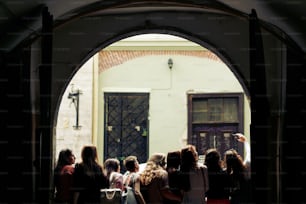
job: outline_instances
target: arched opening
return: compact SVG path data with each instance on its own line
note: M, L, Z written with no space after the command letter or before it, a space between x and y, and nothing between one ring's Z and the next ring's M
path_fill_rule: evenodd
M172 35L158 34L143 34L121 40L110 45L96 54L85 63L73 77L63 93L57 116L55 155L63 148L72 148L80 162L80 152L83 145L88 144L97 145L101 162L110 157L116 157L121 160L131 154L136 154L141 162L145 162L149 155L155 152L167 152L180 149L187 144L195 144L201 156L209 148L217 148L222 153L231 148L237 149L244 158L247 154L242 144L239 144L230 133L237 132L243 132L250 142L250 131L251 115L248 93L241 82L229 67L216 54L200 45L183 38ZM71 97L75 93L79 101ZM137 108L146 106L139 112ZM125 147L129 147L132 151L127 151ZM130 96L132 101L127 100Z
M14 202L21 201L31 203L38 200L42 203L49 203L50 175L53 158L53 140L52 136L56 122L52 121L57 115L59 98L69 97L61 93L70 81L73 73L99 50L123 38L144 33L153 33L176 34L210 49L224 61L245 85L250 92L252 115L251 133L252 139L252 166L254 182L254 199L258 203L277 203L303 200L305 171L300 165L304 157L305 146L304 137L301 133L305 131L305 53L303 49L304 39L296 33L303 33L303 18L297 18L301 14L303 4L292 4L301 10L289 9L288 5L277 2L269 4L228 1L169 1L105 1L74 3L64 1L59 4L49 1L21 5L5 1L1 5L3 17L1 35L1 90L4 97L2 111L3 127L8 133L1 142L4 160L7 164L2 173L4 193ZM51 15L46 15L45 9L45 5L49 7ZM41 27L52 29L52 35L45 30ZM284 16L286 20L278 18L276 16ZM54 22L49 21L54 14ZM82 93L80 104L82 106Z
M72 71L78 69L81 61L85 61L96 53L97 49L103 48L116 41L130 36L145 33L175 34L198 43L203 46L206 45L228 65L236 76L243 82L242 84L249 88L252 81L250 74L250 63L248 46L249 46L248 35L249 37L248 18L238 18L234 15L225 15L218 13L205 13L181 12L181 17L176 18L176 13L166 12L151 12L148 21L141 18L146 15L142 13L129 14L129 18L125 18L120 15L114 17L107 15L102 18L98 16L87 16L79 21L75 21L64 28L59 28L56 32L55 45L59 47L68 47L69 55L66 56L61 53L55 53L54 58L61 63L55 66L54 73L66 72L59 76L68 81L59 81L59 87L63 87L63 84L68 84ZM263 157L275 151L275 149L268 149L268 143L264 141L261 143L257 143L257 150L264 150L259 152ZM123 20L133 21L136 26L130 27L121 22L117 30L107 24L113 22L114 18L117 20ZM89 31L86 37L87 41L81 41L85 35L78 32L80 29ZM280 43L279 39L274 36L268 40L269 43ZM258 185L268 185L268 180L266 177L263 182L256 180ZM271 170L279 170L277 165L271 164L267 167ZM182 24L182 19L186 20L193 19L192 24ZM277 174L269 185L274 186L278 176ZM259 79L266 81L266 75L258 75ZM266 172L261 172L257 171L258 175L263 175L267 177ZM169 19L171 21L159 21L160 17ZM270 69L266 72L270 72L271 76L274 76L273 69ZM258 162L266 167L267 161ZM55 95L59 95L59 89L55 89ZM280 97L279 92L275 92L275 97ZM270 123L264 121L262 127ZM208 29L200 26L205 23ZM215 23L222 24L222 27L214 25ZM280 86L276 85L276 89L281 90ZM260 126L252 126L259 130ZM262 194L266 194L269 190L265 190ZM267 131L264 132L263 136L267 136ZM209 21L214 18L216 21ZM273 134L274 138L278 133ZM60 34L65 34L63 38ZM76 45L76 41L81 43ZM278 104L273 104L278 108ZM263 139L268 140L268 136ZM257 114L259 119L261 115ZM268 98L264 95L264 99ZM236 32L238 28L238 35Z

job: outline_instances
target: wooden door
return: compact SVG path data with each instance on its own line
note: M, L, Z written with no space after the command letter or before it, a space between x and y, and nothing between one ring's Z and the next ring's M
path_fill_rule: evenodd
M234 133L238 131L238 125L220 124L211 124L209 125L197 125L193 127L193 133L191 143L192 144L196 146L199 155L203 155L208 148L216 148L221 154L223 159L223 153L227 150L232 148L236 149L239 153L242 153L242 147L232 135L232 133Z
M225 94L217 93L214 94L192 94L188 95L188 143L195 145L197 148L199 155L203 155L207 149L212 148L218 149L222 156L226 150L233 148L237 150L239 154L244 155L243 145L236 141L231 133L242 132L243 128L243 93L229 93Z

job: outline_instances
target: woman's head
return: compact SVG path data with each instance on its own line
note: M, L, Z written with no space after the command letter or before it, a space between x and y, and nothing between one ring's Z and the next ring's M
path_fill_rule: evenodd
M82 150L81 155L83 163L90 165L94 163L98 162L98 158L97 151L95 146L84 146Z
M155 153L149 158L146 164L145 169L141 172L140 176L140 180L143 185L147 185L151 183L151 182L155 177L159 176L160 170L164 170L164 169L166 165L166 158L165 154L161 153Z
M166 162L166 155L163 153L157 153L153 154L149 159L148 162L152 162L158 166L165 168Z
M73 150L68 149L64 149L62 150L61 150L58 157L57 166L63 167L63 166L67 165L71 165L75 163L75 157L72 151Z
M196 169L198 165L197 166L198 158L198 154L194 145L189 144L184 148L181 149L181 167L180 169L183 173L181 179L182 185L182 189L185 191L189 191L191 188L189 173L190 172Z
M167 168L173 168L178 169L180 167L181 161L181 152L179 151L175 151L171 152L168 152L167 157Z
M224 154L224 158L226 167L228 173L232 174L240 174L243 170L245 168L243 162L242 158L241 157L237 152L237 151L233 149L229 149L231 150L227 150Z
M190 145L190 144L181 150L181 169L184 171L188 171L192 169L196 168L198 159L198 154L194 145Z
M124 165L127 171L134 172L140 171L139 170L139 163L136 156L128 156L128 158L127 156L123 162Z
M224 160L227 162L231 162L235 160L238 160L239 158L239 156L236 150L232 149L227 150L224 154Z
M213 149L209 149L206 151L205 158L205 164L208 168L208 170L217 170L221 169L221 156L218 150L214 148Z
M120 170L120 161L118 159L114 158L108 158L110 159L106 159L104 163L104 167L108 176L113 172L119 172Z

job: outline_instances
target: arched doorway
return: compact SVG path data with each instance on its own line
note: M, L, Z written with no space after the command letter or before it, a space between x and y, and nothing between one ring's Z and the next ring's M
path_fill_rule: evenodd
M97 48L102 48L120 39L137 34L155 32L153 33L173 34L179 36L184 37L210 49L227 63L233 72L246 88L247 91L252 81L250 77L250 65L249 52L244 48L250 45L248 39L249 33L248 24L249 22L247 18L240 18L235 15L230 15L225 18L218 18L220 13L209 14L204 12L200 14L196 12L186 13L182 11L183 19L193 19L193 24L182 24L181 18L176 18L176 13L152 12L149 21L140 13L131 14L127 20L133 20L133 27L128 27L126 23L121 22L122 27L110 27L104 22L112 22L114 16L101 16L89 15L68 24L68 26L59 27L56 31L55 46L61 47L78 48L69 50L69 55L66 56L61 53L54 53L55 61L62 62L54 67L54 72L57 73L61 72L61 78L68 79L71 73L79 68L80 62L85 61L95 53ZM89 33L86 43L80 40L86 38L85 35L68 35L61 36L61 34L66 34L70 32L74 33L78 33L80 26ZM218 23L226 23L226 26L220 30L221 27L215 26L210 20L212 16L219 20ZM263 155L268 154L268 148L265 143L257 143L258 147L264 149ZM57 87L64 87L70 80L58 82ZM59 97L61 89L55 88L54 95ZM201 26L204 22L211 34L207 35L207 29ZM169 19L169 21L157 21L161 17ZM279 42L276 36L269 42ZM273 165L270 167L272 171L276 170L277 166ZM231 35L237 31L239 30L239 36ZM264 179L263 183L258 184L266 185L268 181ZM114 20L122 19L120 14ZM266 172L261 172L261 175L267 176ZM224 35L224 28L229 35ZM75 44L74 41L80 41L80 44ZM258 75L258 77L265 77L265 75ZM260 117L260 113L254 113L256 114ZM277 178L272 179L274 183ZM259 126L252 126L256 129ZM276 69L276 65L272 67ZM266 131L263 135L267 135ZM235 46L232 46L234 41ZM200 25L198 27L193 25ZM266 121L262 123L266 124Z
M230 134L234 132L244 132L249 140L250 108L247 102L249 97L232 72L215 54L197 44L182 38L163 34L147 34L128 38L113 44L100 51L92 58L88 60L72 79L63 96L58 117L56 152L68 146L73 149L78 158L81 148L84 144L91 143L97 145L101 162L109 157L117 157L120 161L130 154L138 156L140 162L145 162L150 154L157 152L167 152L180 149L188 143L197 146L200 156L209 148L218 148L221 153L230 148L236 148L241 155L245 155L243 145L238 143ZM197 111L203 111L194 105L199 100L203 101L207 100L224 101L225 119L204 121L200 123L192 118L199 118ZM71 103L71 83L76 90L82 90L80 97L80 114L78 115ZM76 117L80 117L80 129L74 129ZM211 105L207 111L215 114ZM173 62L172 67L168 63L170 58ZM204 131L208 135L202 140ZM232 121L227 118L234 118Z
M281 201L288 202L304 194L303 181L300 176L304 169L291 167L299 166L301 160L304 156L303 152L304 148L303 137L305 116L304 111L305 98L304 91L305 66L304 53L287 34L275 26L257 19L255 10L250 14L246 11L235 10L225 4L198 1L185 3L174 1L141 1L133 2L102 1L87 7L79 7L61 16L57 16L55 24L49 22L47 26L54 28L52 38L54 43L47 46L44 40L52 35L40 35L40 24L35 24L42 18L22 18L22 20L34 22L33 27L23 26L23 32L16 33L14 27L8 25L9 31L2 33L9 38L2 38L6 45L1 55L2 74L4 74L4 94L9 99L3 111L5 127L11 133L9 142L5 141L3 145L9 148L8 155L11 162L7 167L17 175L11 174L7 183L15 186L7 190L14 195L18 192L26 191L25 195L29 199L39 194L46 204L50 196L45 191L50 188L50 176L53 140L52 136L54 121L49 121L49 116L56 115L58 98L62 97L62 91L69 81L73 73L98 50L118 40L135 34L155 32L173 34L187 38L209 48L222 57L233 67L233 71L248 89L252 98L252 148L255 152L253 160L255 181L254 186L259 203L265 202L269 203ZM50 90L45 101L45 92L39 93L38 80ZM47 67L48 76L39 78L37 70L43 71L42 67ZM36 106L40 101L42 106L51 106L40 110L45 117L40 117ZM47 119L48 123L40 129L39 124L39 119ZM265 57L265 61L256 59L257 55ZM23 177L26 177L26 184L21 183ZM11 16L11 12L4 9L6 13ZM57 4L58 8L62 8L62 4ZM26 165L20 166L20 160ZM43 37L42 47L39 46ZM32 184L29 191L28 183ZM51 61L44 61L47 57ZM42 52L46 58L41 57ZM38 12L42 11L37 6ZM257 38L262 37L263 41ZM6 172L3 177L7 177Z

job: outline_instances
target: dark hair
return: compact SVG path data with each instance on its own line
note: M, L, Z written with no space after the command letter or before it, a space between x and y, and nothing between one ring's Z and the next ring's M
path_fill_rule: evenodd
M72 150L68 149L64 149L60 151L57 162L55 169L55 171L59 170L66 165L69 165L70 164L70 160L69 157L72 156L73 156Z
M188 144L186 147L181 150L181 160L182 184L182 189L185 191L189 191L191 188L190 180L189 176L189 172L192 170L197 168L197 153L196 148L194 145Z
M189 171L196 168L197 166L197 154L196 147L194 145L190 145L189 143L189 145L181 150L181 170L186 172L190 172Z
M114 158L110 158L106 160L105 159L104 166L105 169L106 171L108 179L110 175L114 170L115 172L119 169L120 165L120 161L118 159Z
M220 165L221 160L221 156L218 150L214 148L212 149L208 149L206 152L205 159L205 163L204 163L207 167L209 172L210 171L217 171L221 170L221 163Z
M91 168L96 164L98 163L98 158L97 151L95 146L84 146L82 150L81 155L83 163L87 165L87 166Z
M102 172L103 166L98 163L98 159L97 150L95 146L84 146L81 153L82 161L81 163L76 165L77 168L79 165L83 167L85 171L85 174L90 177L95 177L97 173L98 174L104 173Z
M73 156L74 156L72 150L68 149L64 149L60 151L59 154L58 158L57 163L54 170L54 184L57 185L59 181L59 179L60 173L63 167L67 165L71 165L70 161L70 157Z
M135 156L128 156L128 158L127 156L123 162L124 165L127 171L131 171L131 172L135 170L136 166L136 162L138 162L137 157Z
M244 171L246 167L244 166L242 158L239 155L236 150L233 149L227 150L224 155L225 155L224 161L225 159L226 169L228 173L230 173L232 172L234 176L240 176Z
M167 157L167 168L173 168L178 169L180 167L181 163L181 152L179 151L175 151L171 152L168 152Z

